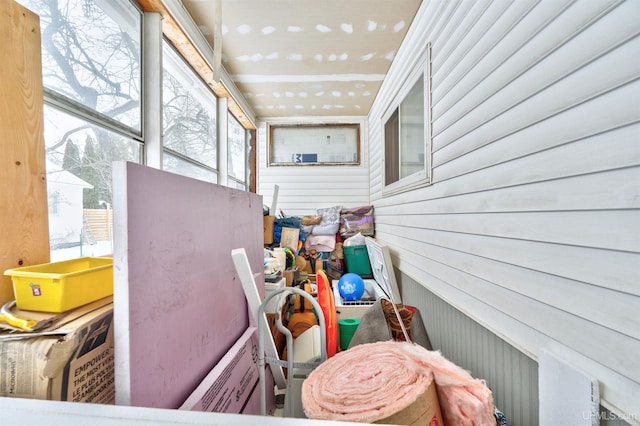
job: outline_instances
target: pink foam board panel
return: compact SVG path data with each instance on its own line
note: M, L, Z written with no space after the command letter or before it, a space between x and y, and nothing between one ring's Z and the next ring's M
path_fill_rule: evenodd
M256 327L249 327L245 332L186 400L180 408L185 410L260 415L260 395L258 357L258 332ZM273 414L275 407L275 401L274 386L267 387L268 397L268 414Z
M114 301L116 404L165 408L178 408L249 327L247 301L231 257L232 249L244 246L253 271L263 271L262 196L205 182L132 163L117 162L113 168L114 250ZM264 295L264 280L258 279L259 292Z

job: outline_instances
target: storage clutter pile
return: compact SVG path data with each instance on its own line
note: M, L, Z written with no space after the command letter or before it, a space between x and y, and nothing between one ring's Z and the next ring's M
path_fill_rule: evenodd
M415 307L402 305L387 247L379 245L372 237L375 233L373 206L363 206L351 208L333 207L318 208L314 215L298 217L293 216L276 218L265 214L265 282L266 294L284 286L296 286L317 297L316 274L321 270L327 275L331 291L331 316L336 318L338 347L327 347L327 352L331 354L350 348L352 339L357 344L391 339L400 340L410 339L426 348L432 349L419 312ZM266 311L273 316L277 310L295 338L318 323L317 315L312 312L310 304L300 302L299 297L294 302L290 301L281 306L275 306L272 298ZM286 360L285 339L273 326L272 332L280 356ZM401 332L396 311L401 315L405 332ZM395 309L382 309L388 305L395 306ZM375 273L371 267L375 263Z
M316 296L314 277L332 277L332 307L339 326L336 347L326 348L329 358L301 379L299 414L314 419L401 424L506 425L506 420L501 412L494 407L492 393L485 383L443 357L441 353L433 350L418 308L402 303L395 277L388 247L381 245L373 239L375 232L372 206L350 208L334 207L317 209L315 215L300 217L265 218L265 268L274 263L270 258L282 257L281 250L287 252L282 269L286 286L297 286ZM295 339L319 324L310 304L296 296L295 300L278 307L281 318ZM273 326L271 330L281 358L286 360L285 339Z
M318 267L322 268L331 279L339 279L341 275L347 272L353 272L362 275L371 275L370 270L367 274L368 262L364 248L363 236L374 236L375 232L373 206L363 206L351 208L344 208L340 205L317 209L315 214L298 217L294 216L277 218L268 214L264 216L265 242L265 247L272 249L280 247L289 249L293 254L293 258L288 257L285 270L293 269L299 273L313 274ZM355 238L354 242L345 242L351 238Z
M284 286L295 286L317 297L319 293L317 275L321 274L326 277L327 290L322 309L328 309L331 318L324 318L329 323L333 320L336 329L327 334L328 354L333 355L340 349L346 349L346 340L342 339L343 344L339 345L336 313L331 286L331 282L350 272L359 274L364 277L372 276L363 236L374 236L373 206L364 206L352 208L344 208L340 205L317 209L314 214L303 216L293 216L276 218L269 215L268 207L264 209L265 271L265 287L267 294ZM318 323L317 313L313 312L310 303L297 296L288 298L283 305L277 306L272 298L265 311L272 324L275 312L280 311L281 317L295 339ZM287 356L284 336L273 327L272 332L280 357L285 360ZM360 249L356 254L351 245ZM345 260L345 246L349 248ZM351 333L354 325L349 323Z
M15 299L4 303L0 311L0 396L110 404L115 404L114 344L113 329L113 263L111 258L82 257L77 259L10 269L4 274L11 276Z

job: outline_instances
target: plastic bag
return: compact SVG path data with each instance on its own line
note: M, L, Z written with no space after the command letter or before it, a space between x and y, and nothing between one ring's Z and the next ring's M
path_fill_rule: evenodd
M342 209L340 216L340 224L339 231L342 236L347 237L355 235L357 233L367 236L373 236L375 232L375 229L373 213L373 206L363 206L361 207Z
M358 233L344 240L343 245L349 247L354 246L365 245L365 236L360 233Z

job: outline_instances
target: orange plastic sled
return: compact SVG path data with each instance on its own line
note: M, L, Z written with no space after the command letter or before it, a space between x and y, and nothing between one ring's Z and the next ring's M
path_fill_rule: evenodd
M318 302L324 315L326 334L326 343L327 357L331 357L336 354L338 346L338 329L336 308L329 280L324 271L321 270L316 273L316 279L318 295Z

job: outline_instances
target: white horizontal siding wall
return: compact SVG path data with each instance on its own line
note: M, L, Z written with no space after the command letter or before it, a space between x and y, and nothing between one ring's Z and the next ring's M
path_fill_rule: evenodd
M606 0L424 1L369 115L371 203L375 205L376 237L390 246L397 269L535 360L543 347L599 379L602 405L638 424L640 418L640 2ZM386 198L382 196L382 163L381 116L411 70L411 63L428 42L432 42L433 185Z
M296 166L267 166L268 134L267 123L259 120L257 133L258 151L258 193L263 195L265 205L271 207L275 184L279 187L277 206L277 214L281 210L288 216L298 216L316 214L316 209L333 206L352 207L369 205L369 179L366 118L360 117L340 117L332 118L322 117L317 119L307 118L298 120L292 119L286 121L287 124L357 123L361 124L360 135L360 144L361 164L356 166L322 166L318 165ZM270 121L275 124L284 124L284 121Z
M495 405L506 415L509 425L528 426L539 426L538 403L538 366L536 362L490 331L465 315L406 275L401 273L397 276L404 300L410 300L412 305L418 308L427 329L433 348L439 350L446 358L468 370L475 377L482 378L492 391Z

